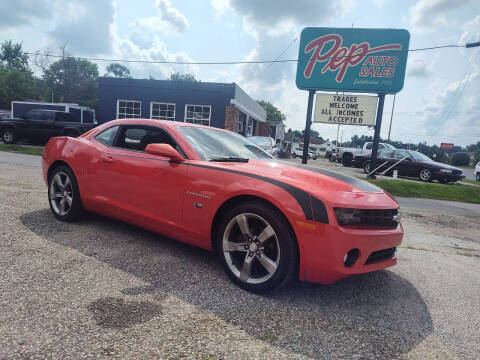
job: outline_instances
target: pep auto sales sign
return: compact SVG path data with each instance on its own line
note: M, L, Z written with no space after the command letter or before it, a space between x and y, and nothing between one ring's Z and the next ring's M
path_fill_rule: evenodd
M408 30L398 29L370 29L309 27L304 29L301 34L296 80L297 88L305 90L344 91L357 92L366 92L391 94L399 92L403 88L410 36Z

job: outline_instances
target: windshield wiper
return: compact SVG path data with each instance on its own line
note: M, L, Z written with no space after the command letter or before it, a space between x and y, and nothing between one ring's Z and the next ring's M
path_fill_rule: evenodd
M248 158L234 157L218 157L216 158L212 158L208 161L225 162L248 162L249 160Z

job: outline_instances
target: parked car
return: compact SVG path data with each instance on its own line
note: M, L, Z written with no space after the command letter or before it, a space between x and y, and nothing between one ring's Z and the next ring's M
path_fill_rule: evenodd
M292 150L292 158L294 158L298 157L303 158L303 149L298 147ZM314 152L309 151L308 154L308 159L311 159L316 160L317 158L317 154Z
M278 158L279 153L279 149L277 145L276 144L274 139L270 137L255 136L251 136L247 138L258 146L271 155L276 158Z
M0 112L0 120L4 120L11 117L9 112Z
M336 157L342 164L342 165L347 167L352 166L358 166L358 162L355 161L355 157L359 155L367 155L371 153L373 145L373 142L365 142L362 148L349 148L341 147L337 148ZM379 143L378 147L378 151L385 150L383 149L393 150L396 148L390 144L384 143Z
M82 134L96 126L95 124L80 123L71 113L58 111L34 109L29 111L22 118L9 118L0 120L0 135L4 143L13 144L23 138L34 144L41 144L46 142L50 137L57 136L65 136L76 137Z
M386 175L391 175L394 170L398 170L398 175L401 176L418 178L423 181L428 182L435 180L444 183L455 182L464 178L464 176L461 169L445 164L436 162L429 158L423 154L416 151L399 149L392 150L383 150L378 153L376 167L385 164L377 171L380 173L386 170L403 158L405 159L388 171ZM370 163L371 154L369 155L359 155L355 158L363 164L364 172L368 174L371 170Z
M474 171L474 175L476 179L476 181L480 181L480 162L478 162L475 167Z
M77 138L52 138L46 146L42 158L43 177L48 187L48 200L53 215L61 221L74 221L85 211L98 212L209 250L215 250L230 278L242 288L256 293L280 287L295 277L308 282L331 283L350 275L380 270L397 264L396 249L401 243L404 230L399 222L398 203L381 189L367 182L330 171L291 162L278 162L243 136L226 130L187 123L144 119L125 119L108 122Z

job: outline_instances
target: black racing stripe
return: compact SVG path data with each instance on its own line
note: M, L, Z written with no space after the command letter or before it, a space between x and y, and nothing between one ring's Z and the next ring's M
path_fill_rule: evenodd
M328 215L325 206L323 202L317 198L313 196L311 196L311 200L313 215L313 217L315 221L328 224Z
M361 180L347 175L341 174L336 172L315 167L302 164L295 163L287 161L277 161L283 164L289 166L295 167L314 172L327 176L331 177L349 184L363 191L378 192L382 192L383 190L376 186L366 181Z
M298 188L286 183L273 179L258 175L236 170L230 169L220 168L212 166L204 165L200 164L188 163L189 166L193 166L197 167L204 168L226 172L240 175L249 177L275 185L283 189L289 193L298 202L304 213L306 219L310 220L314 220L310 200L310 195L306 192ZM328 224L328 217L322 221L320 221ZM320 202L322 201L316 199ZM322 202L323 208L324 206Z

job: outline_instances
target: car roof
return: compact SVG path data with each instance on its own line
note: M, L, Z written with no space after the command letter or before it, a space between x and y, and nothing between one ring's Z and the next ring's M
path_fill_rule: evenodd
M128 119L118 119L108 122L109 124L122 125L147 125L156 126L160 125L168 128L187 127L191 127L207 129L212 129L220 131L230 132L232 131L211 126L202 125L177 121L161 120L142 118L130 118Z

